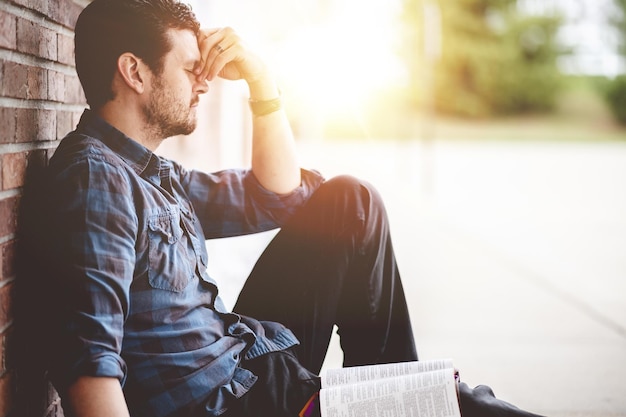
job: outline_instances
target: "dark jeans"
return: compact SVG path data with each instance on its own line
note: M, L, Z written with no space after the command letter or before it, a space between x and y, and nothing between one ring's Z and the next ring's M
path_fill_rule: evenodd
M327 351L334 324L338 327L345 366L416 360L417 356L405 297L394 255L387 218L383 202L373 187L352 177L342 176L326 181L311 198L281 230L264 251L247 280L233 311L258 319L276 321L291 329L301 342L296 353L302 364L312 372L319 373Z
M302 366L291 349L283 351L272 352L251 360L244 360L242 366L254 373L258 378L251 390L235 402L222 417L297 417L299 413L307 403L320 389L320 378ZM307 417L320 417L319 402L314 398L312 414Z
M341 176L327 181L280 231L262 254L247 280L233 311L261 320L270 320L284 324L294 332L302 344L286 352L270 354L244 363L245 367L260 377L257 383L226 415L232 417L296 416L308 399L319 388L319 373L327 351L334 325L337 325L344 357L344 366L397 362L418 360L406 301L393 250L385 207L378 193L370 184L348 176ZM459 390L463 417L530 417L535 416L496 398L488 387L482 386L473 389L462 383Z

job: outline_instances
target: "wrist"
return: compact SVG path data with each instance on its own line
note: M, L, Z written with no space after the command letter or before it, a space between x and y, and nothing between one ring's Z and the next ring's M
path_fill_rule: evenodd
M249 100L249 104L251 111L254 116L264 116L273 113L282 109L282 102L280 92L278 89L278 95L272 99L266 100L258 100L250 98Z
M256 88L249 88L250 93L249 98L252 101L263 101L275 99L281 95L280 90L276 84L272 83L267 85L259 86Z
M248 85L250 97L250 101L262 101L275 99L280 96L280 91L274 79L268 71L263 71L261 74L253 78L246 80Z
M268 72L264 72L261 76L255 78L247 81L250 94L249 101L249 105L253 115L256 116L263 116L277 111L282 108L281 96L281 92L275 81Z

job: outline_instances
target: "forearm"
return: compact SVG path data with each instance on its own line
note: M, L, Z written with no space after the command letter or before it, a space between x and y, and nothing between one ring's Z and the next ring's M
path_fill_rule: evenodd
M198 45L202 59L201 64L195 70L198 81L211 80L217 76L230 80L244 79L248 85L250 93L250 99L254 101L265 101L277 98L280 93L267 67L260 58L246 48L232 28L203 29L198 38ZM284 110L280 109L267 114L253 115L252 154L252 169L259 182L268 190L281 194L288 193L300 185L300 167L297 159L293 135Z
M72 384L68 390L68 398L70 407L73 415L77 417L128 417L129 413L121 387L120 383L117 378L89 377L84 376L78 379Z
M266 115L253 115L252 152L252 170L261 184L269 190L281 194L288 193L300 185L300 168L293 134L285 112L282 108ZM249 83L250 99L257 101L270 100L278 97L280 93L275 83L268 76L257 81Z

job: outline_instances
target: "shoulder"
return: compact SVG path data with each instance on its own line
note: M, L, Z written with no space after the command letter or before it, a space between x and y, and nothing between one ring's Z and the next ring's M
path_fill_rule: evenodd
M122 162L121 158L100 140L81 133L72 132L62 139L53 156L50 161L50 168L60 170L72 165L91 160L99 160L114 165L118 165Z
M60 192L62 190L73 195L79 194L88 190L120 194L130 194L133 187L133 171L123 160L123 159L98 139L79 133L71 133L62 140L51 159L47 168L46 180L51 188Z

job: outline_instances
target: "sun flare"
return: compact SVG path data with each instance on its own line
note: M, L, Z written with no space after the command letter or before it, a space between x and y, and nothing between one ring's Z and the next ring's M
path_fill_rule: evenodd
M410 75L400 57L402 0L388 0L384 2L364 2L360 0L269 0L262 2L251 0L209 2L192 0L202 16L214 17L203 23L209 27L229 25L236 28L249 45L266 60L279 82L292 124L301 133L307 136L319 135L329 121L352 126L360 125L362 120L369 120L365 111L373 105L378 108L391 108L388 98L398 92L404 94Z
M281 77L293 92L298 101L306 102L306 106L315 108L324 115L336 114L348 111L357 111L370 100L375 93L384 89L402 84L406 76L396 52L397 45L395 16L391 3L342 1L338 2L332 13L324 20L304 27L294 33L278 48L280 61Z

